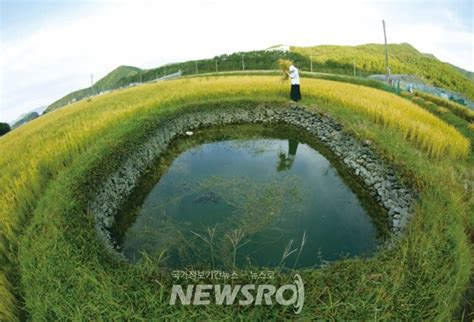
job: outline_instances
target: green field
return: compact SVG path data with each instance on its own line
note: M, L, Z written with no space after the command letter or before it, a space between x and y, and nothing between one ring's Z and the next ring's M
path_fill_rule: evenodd
M0 179L0 252L2 261L0 279L0 320L31 319L36 320L157 319L231 319L251 320L296 318L291 309L283 307L208 306L204 307L169 306L168 301L173 281L170 274L151 258L134 265L122 262L110 256L103 248L95 233L94 220L88 211L88 203L94 190L94 184L102 180L169 118L191 110L210 109L253 108L263 103L288 107L288 84L282 82L279 76L214 76L210 75L144 85L117 91L75 103L34 120L0 138ZM462 132L471 130L439 115L395 94L365 86L320 79L302 78L302 105L337 119L346 131L363 140L371 140L374 151L397 170L404 181L420 193L414 216L403 236L396 240L392 248L382 250L372 259L349 259L339 261L321 269L301 271L306 293L304 309L297 318L360 319L446 320L462 314L461 308L474 264L473 250L469 238L474 228L472 182L474 174L470 139ZM283 274L277 278L283 281L290 278Z

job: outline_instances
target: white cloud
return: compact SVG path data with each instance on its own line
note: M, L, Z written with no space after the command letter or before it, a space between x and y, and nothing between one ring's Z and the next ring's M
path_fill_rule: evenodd
M446 60L465 68L472 69L472 41L473 33L448 26L457 19L449 10L439 13L446 16L446 23L424 19L418 25L416 20L408 24L393 10L385 9L384 5L353 1L318 2L309 0L297 1L235 1L193 1L177 0L164 2L158 1L108 2L97 5L97 9L75 15L71 13L62 17L55 17L24 38L3 38L1 61L1 107L0 120L10 120L22 113L41 105L46 105L74 89L89 86L91 72L96 80L119 65L132 65L144 68L156 67L160 64L198 58L210 57L223 53L264 48L279 43L299 45L381 43L383 39L381 19L387 19L390 42L409 42L422 51L432 53L442 60Z

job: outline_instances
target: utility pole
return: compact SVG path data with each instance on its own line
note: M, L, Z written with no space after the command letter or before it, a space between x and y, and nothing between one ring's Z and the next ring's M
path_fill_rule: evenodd
M217 59L215 62L216 72L218 72L218 64Z
M242 53L242 70L245 70L244 56Z
M313 72L313 56L310 56L310 71Z
M198 65L196 60L195 62L195 71L197 75L198 73Z
M385 56L386 74L386 79L387 83L389 83L390 71L388 63L388 47L387 43L386 30L385 22L386 21L382 20L383 26L384 35L385 47Z

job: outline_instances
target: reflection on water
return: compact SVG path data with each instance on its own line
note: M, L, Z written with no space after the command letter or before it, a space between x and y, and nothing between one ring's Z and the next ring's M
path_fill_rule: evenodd
M298 142L295 140L289 139L288 142L288 152L287 154L283 153L279 153L278 158L279 156L279 162L277 167L277 171L284 171L289 170L292 166L295 159L296 154L298 146Z
M263 137L239 138L225 137L213 142L197 143L187 142L189 147L177 155L170 156L171 165L164 172L159 180L154 180L137 198L136 206L126 208L123 215L134 218L122 225L118 239L126 256L135 260L140 258L140 252L145 252L151 256L165 255L165 264L170 267L218 267L225 268L250 265L293 268L312 267L347 256L368 256L377 249L377 231L358 197L346 184L326 157L293 135L290 139L273 138L267 132Z

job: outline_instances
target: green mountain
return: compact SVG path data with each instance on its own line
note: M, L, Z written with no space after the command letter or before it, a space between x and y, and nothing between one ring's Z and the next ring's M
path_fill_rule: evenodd
M28 113L21 116L11 127L11 129L13 129L17 128L22 125L27 123L32 120L38 117L39 117L39 115L38 113L33 111L33 112Z
M108 90L116 88L116 85L120 79L138 74L142 71L141 69L136 67L130 66L120 66L115 69L102 78L94 84L94 88L98 89L100 93L100 91Z
M463 74L464 75L473 82L474 82L474 72L471 72L459 67L458 67L454 65L450 65L453 67Z
M90 96L95 95L101 92L115 89L119 87L119 82L121 79L133 76L138 74L143 71L139 68L131 66L120 66L115 69L99 80L93 86L73 92L65 96L49 105L45 111L46 113L74 102Z
M416 75L425 82L434 86L445 88L462 93L472 100L474 99L474 84L469 77L470 74L463 72L458 68L448 63L442 62L432 55L422 53L409 44L405 43L401 44L391 44L388 46L389 60L389 64L392 74L411 74ZM367 44L356 46L340 46L328 45L308 47L291 47L292 51L303 55L307 57L313 57L313 61L322 64L342 67L346 65L346 69L353 70L354 61L355 59L356 70L362 71L361 75L374 74L385 74L385 50L384 45L378 44Z

